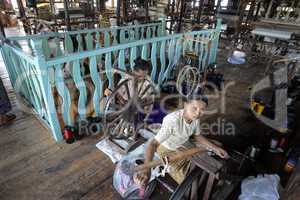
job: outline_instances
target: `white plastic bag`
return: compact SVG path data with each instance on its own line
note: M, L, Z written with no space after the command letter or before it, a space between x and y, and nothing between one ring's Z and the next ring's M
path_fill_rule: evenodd
M243 180L241 188L241 195L239 196L239 200L279 200L279 192L278 194L279 183L280 179L278 175L274 174L276 175L259 175L255 178L256 177L249 177Z

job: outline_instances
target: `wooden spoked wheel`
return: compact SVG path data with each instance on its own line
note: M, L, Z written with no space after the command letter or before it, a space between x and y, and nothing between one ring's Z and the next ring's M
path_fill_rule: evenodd
M185 65L179 73L180 74L177 80L176 85L178 91L181 95L186 96L187 96L193 93L197 88L198 87L201 80L201 76L197 68L193 67L189 66L191 65Z
M106 103L105 108L105 113L104 122L106 129L106 136L107 136L113 139L121 139L136 138L138 129L142 126L143 122L148 118L152 111L155 101L155 97L157 93L154 84L150 81L146 79L138 80L135 78L129 78L120 82L117 86L109 96Z

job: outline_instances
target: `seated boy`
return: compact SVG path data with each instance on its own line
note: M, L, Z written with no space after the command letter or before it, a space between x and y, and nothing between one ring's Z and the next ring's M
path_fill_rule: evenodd
M191 136L195 136L196 144L202 145L200 148L204 146L209 149L210 149L220 157L223 158L227 158L228 156L227 152L209 141L204 137L200 133L200 118L203 114L204 111L207 106L208 102L206 97L198 95L193 95L185 98L184 108L171 113L166 116L163 120L162 127L158 133L149 143L145 153L145 163L149 163L153 158L155 151L162 158L166 155L172 153L176 153L182 145L188 141ZM169 175L179 184L183 181L189 170L191 164L190 160L186 159L170 163L170 171ZM137 179L140 185L144 185L148 182L150 175L151 170L150 169L137 174Z

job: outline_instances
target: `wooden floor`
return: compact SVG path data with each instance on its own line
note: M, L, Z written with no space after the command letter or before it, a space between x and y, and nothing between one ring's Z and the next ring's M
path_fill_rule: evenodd
M49 132L44 128L34 116L21 111L16 102L16 98L11 86L2 58L0 56L0 75L6 87L13 106L13 112L18 117L12 124L0 128L0 200L35 200L39 199L44 200L60 199L77 200L98 199L105 200L118 199L118 195L115 193L111 183L114 166L108 157L99 151L94 145L99 141L95 138L87 138L73 144L56 143Z

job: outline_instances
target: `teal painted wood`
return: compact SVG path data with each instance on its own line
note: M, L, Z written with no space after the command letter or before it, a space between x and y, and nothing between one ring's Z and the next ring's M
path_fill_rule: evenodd
M94 49L93 42L93 38L91 34L89 32L85 37L86 44L87 50L91 50Z
M79 116L81 120L86 118L86 111L87 95L86 86L82 76L80 62L79 60L75 60L73 64L73 69L72 73L74 82L76 86L79 91L78 108L78 110Z
M199 49L200 47L198 54L199 55L198 59L199 67L200 71L203 71L204 69L204 65L203 67L202 61L204 53L204 46L203 42L200 42L199 45L200 45ZM204 34L202 34L198 37L200 37L200 41L203 41L205 37L204 38ZM200 56L199 54L200 52Z
M16 55L14 51L10 51L10 56L14 67L17 71L18 76L18 80L17 81L14 89L18 92L20 91L24 96L27 100L28 102L32 103L33 99L31 98L33 98L31 93L31 89L28 82L26 78L26 75L24 69L21 64L20 61L20 57ZM24 86L26 87L23 87Z
M78 47L77 52L79 52L83 51L83 43L81 34L77 34L76 37L78 43Z
M90 60L90 66L91 78L95 87L95 89L93 95L93 104L95 112L97 116L101 116L100 115L102 111L100 107L100 100L102 99L103 95L103 83L101 79L100 78L97 65L96 59L95 57L91 57Z
M119 51L118 62L118 68L119 68L126 71L125 60L125 50L124 49Z
M151 27L147 27L146 32L146 39L147 39L151 38L152 34L151 33L152 28Z
M152 29L151 32L151 37L157 37L158 35L157 36L156 31L157 27L156 26L152 26L151 29Z
M102 46L101 41L101 35L98 31L95 36L96 44L95 43L95 48L98 49L102 47L101 44ZM102 55L98 55L100 56L96 56L97 62L97 63L101 63L102 61Z
M166 46L166 40L162 41L160 48L160 65L161 63L160 68L161 68L160 70L158 82L158 85L161 85L163 80L163 77L166 66L166 60L165 56L166 52L165 53L166 49L165 50Z
M151 61L152 67L151 76L151 80L155 81L156 77L157 69L157 53L158 49L157 48L157 42L154 42L151 47Z
M120 44L123 44L127 42L125 36L126 32L125 34L125 30L120 30Z
M51 50L48 44L48 39L47 38L43 38L42 40L42 44L43 52L47 60L48 59L49 59L51 55Z
M161 18L161 24L159 25L160 29L160 35L158 36L163 36L167 35L166 32L166 20L163 16L163 18Z
M41 116L46 118L47 117L45 113L44 104L42 97L41 88L38 78L38 73L34 65L27 63L28 67L28 70L30 74L30 78L34 87L34 91L36 96L38 106L37 111L40 115Z
M137 57L137 47L132 47L130 50L130 66L132 71L133 69L133 68L135 64L134 62Z
M112 46L114 46L118 44L117 37L117 31L115 30L113 30L111 31L113 39L112 44Z
M195 43L194 51L196 55L199 55L199 46L200 46L198 41L200 41L200 37L202 36L199 35L197 35L193 38L197 41L193 43Z
M209 50L208 52L208 47L209 43L207 41L209 40L207 40L209 37L209 33L205 34L204 35L204 39L206 42L205 41L203 45L204 47L204 52L202 60L202 69L205 70L207 66L207 61Z
M145 32L145 28L143 26L140 31L140 39L142 40L146 38L144 36Z
M131 42L135 41L135 30L134 29L130 29L129 32L129 42Z
M111 52L107 52L109 53L106 53L105 58L105 69L107 78L109 82L109 88L112 89L113 89L113 80L112 65L112 59Z
M44 56L42 53L42 44L41 40L32 40L32 44L34 52L35 56L36 54L35 61L35 65L37 70L37 74L41 87L42 97L44 101L43 101L45 105L47 116L47 122L49 125L52 131L53 136L56 141L60 141L63 139L59 122L58 121L56 109L52 92L52 88L48 77L48 68L46 65L46 61Z
M49 74L49 70L55 66L61 66L65 63L72 63L76 62L76 67L72 67L73 77L75 70L77 75L74 79L77 83L76 87L79 87L78 83L82 81L82 73L80 73L80 63L83 59L88 58L90 65L91 77L96 88L93 97L93 103L97 114L101 113L100 106L96 106L98 101L103 95L102 82L98 75L99 74L97 64L101 62L101 57L105 56L105 74L108 79L110 88L113 88L112 61L118 62L119 67L125 66L125 50L130 48L130 67L133 68L135 58L141 54L143 58L150 59L153 66L151 74L151 78L154 80L157 68L157 59L160 59L161 67L161 71L158 72L159 76L158 83L161 84L164 80L168 78L168 73L174 66L177 62L179 57L186 51L198 52L199 60L205 66L207 62L213 61L213 50L203 46L203 52L201 46L192 41L186 43L182 42L185 36L190 36L193 38L199 38L201 34L207 35L216 30L209 30L170 35L161 37L152 37L156 34L161 33L159 27L153 28L145 25L143 29L134 27L131 29L127 27L125 37L125 41L130 41L132 36L136 37L136 29L140 34L140 38L149 37L149 31L152 38L148 39L130 42L131 43L118 44L117 35L112 33L114 30L108 30L106 36L109 40L108 46L103 48L98 48L97 42L87 43L87 47L88 51L78 51L62 56L63 54L57 53L54 58L50 58L46 61L47 55L42 51L43 47L39 39L35 39L34 49L34 57L25 53L16 47L7 47L14 53L16 57L20 57L30 63L34 65L33 72L35 68L42 73L38 76L38 80L41 84L42 98L46 102L47 119L51 128L53 131L53 135L57 140L61 140L61 132L57 118L53 97L51 91L51 84ZM105 38L105 32L98 34L94 32L81 33L77 31L75 35L83 34L85 40L88 41L88 33L93 37L100 38L100 34ZM86 104L82 99L87 97L86 92L80 91L81 99L81 106L85 108ZM166 51L170 61L166 68ZM55 70L55 84L59 78ZM56 38L57 45L60 49L60 40ZM113 47L110 43L110 33L113 40ZM117 56L118 60L113 60L111 55ZM33 79L31 83L36 86L36 79ZM205 53L209 54L209 59L205 58ZM19 64L14 63L13 69ZM130 31L135 32L131 36ZM171 41L170 46L166 44ZM66 41L66 37L62 37ZM37 49L42 50L37 52ZM203 56L201 58L201 51ZM86 116L80 115L84 118ZM185 48L183 46L187 44ZM86 89L84 84L84 89Z
M70 36L71 35L66 35L64 41L64 49L67 54L73 53L74 51L73 42Z
M61 50L60 42L59 38L55 38L54 40L56 45L56 55L54 55L54 57L58 57L63 55L62 48Z
M12 41L13 40L19 41L20 40L29 40L33 39L38 40L43 38L56 37L60 38L64 38L65 35L69 35L84 34L100 32L115 30L130 29L141 29L142 27L157 26L162 26L163 23L165 23L165 21L160 21L162 22L143 24L137 25L121 26L104 28L92 29L88 29L73 31L64 32L60 33L54 32L46 34L36 34L24 36L18 37L20 36L14 37L10 37L6 38Z
M55 85L58 92L58 93L62 99L61 112L65 125L72 126L74 125L74 123L71 118L70 112L71 108L71 99L70 95L69 90L65 83L64 78L62 67L62 65L56 65L55 68Z
M105 30L104 35L104 47L109 47L111 42L110 43L111 38L110 40L110 35L107 30L106 32Z
M29 65L24 59L20 59L20 67L22 67L25 74L25 81L28 82L29 88L30 86L30 91L31 99L32 99L30 103L33 105L38 114L42 115L42 110L40 97L37 91L38 91L38 86L37 82L35 85L33 78L34 80L34 72L32 69L31 70Z
M95 42L96 40L95 48L97 49L101 47L102 47L101 40L101 33L97 32L95 35Z
M144 44L142 47L142 51L141 56L142 59L147 60L148 58L148 44Z
M215 30L214 31L214 37L212 43L212 45L210 51L210 59L209 64L216 63L217 49L218 49L220 33L221 31L221 19L217 19L217 25Z
M175 54L175 42L176 44L175 40L170 40L168 44L168 65L165 71L164 72L163 79L162 77L162 82L166 80L168 78L171 71L175 63L174 56L175 56L174 52Z
M114 30L112 32L113 41L112 42L112 46L116 46L118 44L117 37L117 32L118 31ZM118 52L117 51L113 51L114 60L117 56L118 54Z
M135 40L138 40L140 37L140 29L137 27L134 28L135 34Z
M174 65L176 65L179 61L182 55L182 42L179 40L178 40L174 43L176 43L175 46L176 44L175 54L174 61Z

